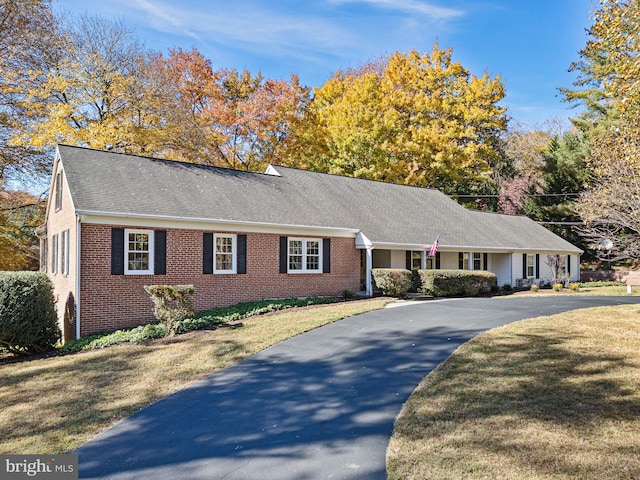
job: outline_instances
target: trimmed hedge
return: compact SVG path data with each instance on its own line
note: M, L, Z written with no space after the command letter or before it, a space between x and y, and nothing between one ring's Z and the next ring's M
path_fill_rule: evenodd
M407 292L408 292L412 285L412 272L408 270L404 269L378 268L380 269L372 269L372 276L376 287L380 290L383 295L390 296L398 296Z
M419 270L418 273L420 277L421 283L419 290L421 293L437 297L472 296L489 293L497 286L497 279L495 274L484 271L452 270Z
M54 347L59 340L61 335L57 320L57 316L51 282L45 274L38 272L0 272L0 349L19 354L43 352Z

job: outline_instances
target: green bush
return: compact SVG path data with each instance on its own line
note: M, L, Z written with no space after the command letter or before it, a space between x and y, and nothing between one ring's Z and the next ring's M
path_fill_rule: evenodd
M154 305L154 314L157 320L165 324L168 335L175 335L177 331L177 323L194 313L192 305L191 296L194 292L194 285L152 285L150 286L144 286Z
M412 272L408 270L402 269L378 268L380 269L373 269L372 274L375 285L381 292L383 295L395 297L408 292L412 285Z
M419 270L422 284L420 288L421 293L438 297L467 296L474 296L482 294L490 293L493 285L497 285L497 279L494 273L483 271L453 270Z
M71 340L65 343L61 349L61 353L71 353L86 350L97 349L130 342L133 343L139 343L145 340L163 337L167 335L167 329L165 324L159 323L154 323L127 329L118 330L111 332L103 332L97 333L75 340Z
M580 284L576 282L573 282L569 284L569 287L571 291L579 291L580 285Z
M50 281L45 274L37 272L0 272L0 349L19 354L42 352L52 348L59 341L61 334L58 324L54 298Z
M513 289L512 285L508 283L502 286L502 290L505 292L511 292Z
M562 290L564 286L563 285L562 283L554 283L552 287L554 291L558 292Z

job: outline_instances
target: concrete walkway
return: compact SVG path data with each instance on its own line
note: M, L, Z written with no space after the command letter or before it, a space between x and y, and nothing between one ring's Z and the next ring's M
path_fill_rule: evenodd
M250 480L385 479L385 456L394 421L406 399L422 378L461 344L485 330L518 320L592 306L640 303L640 297L608 297L558 296L558 297L467 299L416 302L352 317L280 343L237 365L215 374L135 414L73 452L79 455L80 478L123 479L227 479Z

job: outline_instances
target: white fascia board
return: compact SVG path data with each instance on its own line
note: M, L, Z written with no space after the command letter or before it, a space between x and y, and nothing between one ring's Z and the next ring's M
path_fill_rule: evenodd
M83 224L100 224L124 226L154 228L173 228L177 229L210 230L233 232L269 233L278 234L292 234L308 236L325 236L355 238L359 230L355 229L315 226L276 224L218 219L210 219L158 216L86 211L78 211L77 215L81 215Z
M360 232L359 231L356 237L356 248L359 249L370 249L374 248L372 243L364 233Z

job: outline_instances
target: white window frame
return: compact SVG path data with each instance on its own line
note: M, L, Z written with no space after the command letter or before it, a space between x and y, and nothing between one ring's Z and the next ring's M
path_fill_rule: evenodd
M59 171L56 175L55 179L54 194L55 211L57 212L61 210L62 208L62 171Z
M125 229L124 244L124 259L125 275L154 275L154 230L136 229ZM129 234L144 234L148 235L148 270L133 270L129 268Z
M61 237L60 260L60 271L62 275L69 275L69 261L70 241L69 243L70 230L68 229L62 232Z
M213 240L213 270L214 274L237 274L237 235L233 234L220 234L214 233ZM228 255L228 252L218 252L217 247L217 239L232 239L231 249L232 265L231 269L217 269L217 259L219 255Z
M323 242L322 238L313 238L289 237L287 244L287 269L288 273L323 273ZM291 269L291 241L302 241L302 269ZM308 242L316 242L318 245L318 269L311 269L307 268L308 246Z
M421 270L423 265L423 253L425 252L419 251L411 251L411 270ZM417 268L414 268L415 266L416 261L419 261L419 264Z
M524 277L527 278L536 278L535 263L535 254L527 254L527 259L526 272L524 272ZM529 275L529 268L531 268L532 275Z
M58 274L58 234L54 234L51 239L51 274Z
M472 255L472 262L473 270L477 271L480 270L484 270L483 265L483 256L482 252L473 252ZM476 268L476 261L478 262L479 268Z

